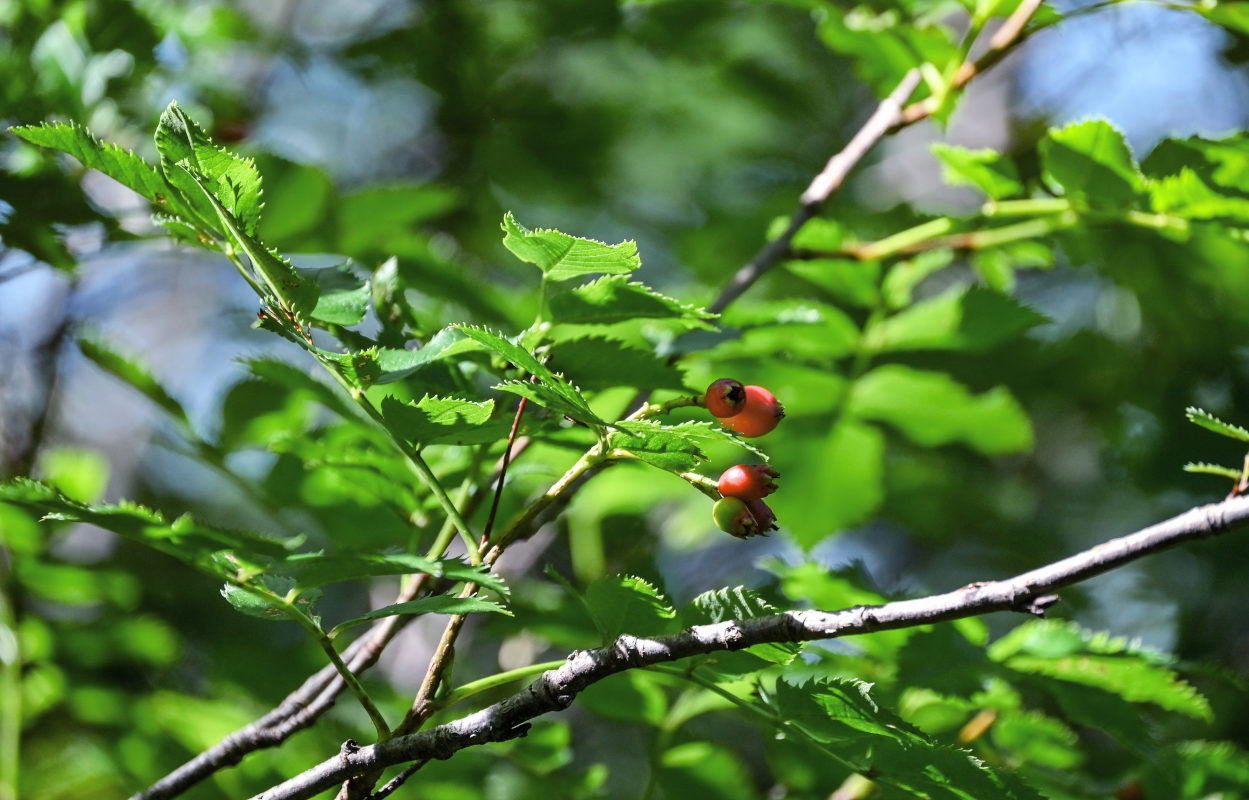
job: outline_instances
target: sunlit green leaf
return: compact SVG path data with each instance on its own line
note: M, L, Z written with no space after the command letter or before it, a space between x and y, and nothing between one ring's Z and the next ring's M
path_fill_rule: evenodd
M676 629L676 611L653 585L641 578L630 576L607 576L596 581L587 587L585 598L589 611L605 642L609 642L624 634L643 636L670 632Z
M613 245L569 235L553 229L528 229L518 224L509 211L504 218L502 227L505 232L504 245L521 260L538 266L547 280L557 281L597 274L627 274L641 266L636 243L630 240Z
M1184 168L1178 174L1159 179L1150 183L1149 188L1153 209L1158 212L1193 219L1225 219L1242 225L1249 220L1249 199L1220 193L1208 186L1190 169Z
M1234 481L1239 481L1242 477L1242 470L1222 466L1203 462L1190 462L1183 465L1183 470L1190 473L1207 474L1213 475L1230 479Z
M201 214L186 197L176 188L154 167L135 154L112 144L101 142L83 127L77 124L56 123L10 128L14 134L32 143L65 152L79 160L84 166L98 170L139 194L153 204L155 210L174 214L206 230L215 230L216 226L212 216Z
M603 338L581 338L558 341L550 348L550 365L582 390L595 391L621 386L650 390L667 389L681 391L687 389L682 371L668 360L649 351L627 346L617 341Z
M274 571L294 576L294 585L300 590L367 577L387 575L424 574L456 581L476 583L506 594L507 588L500 576L467 564L457 559L428 559L414 554L365 554L357 553L321 554L291 555L274 565Z
M955 287L939 295L917 303L871 327L866 334L867 345L882 351L941 349L963 350L982 352L994 348L1047 321L1045 317L998 292L984 289Z
M683 625L690 626L734 620L741 620L773 615L781 611L753 591L744 587L740 586L709 591L699 595L681 612L680 618ZM800 643L761 644L735 653L712 653L707 658L712 669L720 675L740 674L758 669L771 664L787 664L792 662L803 649ZM757 663L740 663L736 656L748 656L750 660Z
M313 319L339 325L356 325L364 319L372 294L369 282L356 276L346 264L338 267L315 270L300 270L302 276L315 282L319 288L316 304L310 314Z
M268 287L276 300L300 319L307 319L316 306L319 290L317 284L301 277L288 260L271 250L244 230L233 215L212 192L203 176L196 172L186 171L194 184L200 188L217 215L222 227L233 242L247 257L253 269Z
M1020 626L991 646L989 656L1012 669L1044 675L1111 692L1130 702L1151 702L1165 709L1200 719L1211 720L1212 712L1207 699L1169 668L1164 656L1140 649L1125 639L1086 631L1075 624L1058 621L1034 621Z
M703 309L679 301L661 294L639 282L631 282L627 275L607 276L552 296L549 302L551 322L561 324L590 325L610 325L642 319L675 320L690 328L710 328L705 320L713 315Z
M1028 416L1009 391L1000 386L977 396L945 373L922 371L899 365L884 365L871 371L860 380L853 392L847 410L853 417L889 423L918 444L931 447L960 441L979 451L990 455L1025 451L1033 445L1033 432Z
M974 150L939 142L932 145L932 153L943 163L945 180L952 185L973 185L992 199L1001 199L1022 193L1023 186L1014 163L1003 154L991 149Z
M381 412L388 426L405 439L423 446L436 443L457 444L478 444L492 441L506 434L510 421L499 420L503 427L488 425L494 408L493 399L480 402L458 398L427 395L415 403L405 403L389 396L381 402Z
M577 389L555 374L524 348L498 335L484 329L467 326L458 326L458 330L502 356L516 366L538 378L538 383L523 381L504 382L495 388L520 395L554 411L590 425L603 426L607 424L595 414Z
M1143 178L1121 133L1105 120L1090 120L1071 124L1061 129L1052 129L1039 145L1042 162L1043 176L1053 187L1070 197L1081 198L1098 205L1121 207L1131 205L1143 189Z
M40 513L45 519L89 523L174 557L213 575L223 575L222 562L213 556L220 551L228 550L258 558L282 558L299 542L293 540L283 541L248 532L212 527L196 522L188 514L170 522L160 513L133 503L87 505L71 499L46 484L20 478L10 483L0 485L0 500Z
M1240 426L1225 422L1206 411L1196 407L1188 407L1185 411L1188 420L1203 428L1240 441L1249 442L1249 431Z
M234 154L212 142L203 131L174 101L162 113L155 137L166 178L193 201L204 217L212 218L214 209L203 204L197 196L196 183L220 203L238 223L245 235L254 236L263 204L261 200L261 179L253 161ZM200 180L193 182L188 173L199 176Z
M138 391L160 408L184 424L188 424L188 418L182 406L150 373L143 365L136 360L122 355L97 339L82 337L77 340L80 348L85 356L103 369L117 377Z
M512 615L504 606L494 601L479 597L463 597L443 595L435 595L401 603L384 606L368 613L339 623L329 632L329 636L335 636L343 630L367 622L391 616L404 615L439 614L464 614L482 612L491 612Z

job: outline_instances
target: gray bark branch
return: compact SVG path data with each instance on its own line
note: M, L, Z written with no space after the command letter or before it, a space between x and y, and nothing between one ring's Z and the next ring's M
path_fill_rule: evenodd
M739 650L756 644L805 641L910 627L1007 610L1040 614L1057 599L1051 593L1150 554L1190 541L1209 537L1249 523L1249 497L1233 497L1219 503L1198 507L1129 535L1110 540L1066 558L1007 579L972 584L951 592L875 606L860 606L837 611L801 610L744 620L736 620L692 627L676 634L646 638L624 635L600 649L573 652L560 668L546 672L527 688L500 702L443 725L374 745L348 750L257 796L252 800L298 800L311 797L357 775L398 764L431 758L444 759L467 747L524 736L533 718L568 707L580 691L597 681L620 672L721 650Z

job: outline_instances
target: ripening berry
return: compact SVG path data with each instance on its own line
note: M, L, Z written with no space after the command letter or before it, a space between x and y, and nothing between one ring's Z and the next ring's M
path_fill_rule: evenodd
M722 420L723 425L744 437L751 438L761 436L773 430L784 415L784 408L767 389L756 385L746 385L744 389L746 396L744 408L733 416Z
M757 533L757 525L745 502L738 498L732 497L726 497L716 502L713 508L713 518L718 528L738 538L746 538Z
M743 539L758 535L765 535L767 531L776 529L776 516L768 506L761 500L744 501L735 497L725 497L718 501L713 508L713 518L718 528L734 536Z
M745 407L747 399L745 388L739 381L731 378L722 378L713 382L706 391L704 399L706 407L715 416L722 419L734 416Z
M726 497L736 497L746 501L760 499L774 492L777 487L774 481L780 475L770 466L759 464L744 465L740 464L727 469L719 478L718 487L721 494Z
M761 499L746 500L746 508L753 518L755 522L758 534L763 535L772 530L777 530L777 517L771 508Z

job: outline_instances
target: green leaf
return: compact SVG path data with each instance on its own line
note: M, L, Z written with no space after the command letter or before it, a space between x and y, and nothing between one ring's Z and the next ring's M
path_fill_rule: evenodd
M882 352L912 350L944 349L985 352L1016 337L1035 326L1048 322L1046 317L995 291L973 287L968 289L954 287L940 295L917 303L869 328L865 336L868 347Z
M415 403L406 403L389 396L382 399L381 412L388 426L405 439L421 446L438 443L463 445L487 443L507 434L511 422L499 419L502 426L489 424L494 407L493 399L479 402L458 398L427 395Z
M270 571L293 575L295 587L301 591L334 583L386 575L427 574L433 577L462 582L473 582L507 595L507 587L500 576L453 558L441 559L429 559L410 554L317 554L292 555L274 564Z
M162 113L155 137L165 176L188 197L197 198L196 183L228 210L247 235L254 237L263 204L261 200L261 179L253 161L234 154L216 145L174 101ZM211 220L213 209L193 200L202 214ZM200 177L192 183L187 174Z
M1105 120L1090 120L1071 124L1061 129L1051 129L1039 145L1043 178L1055 189L1070 197L1083 199L1095 205L1122 207L1131 205L1143 189L1144 180L1121 133Z
M186 171L195 185L199 187L216 213L224 229L235 245L246 254L253 268L261 277L281 305L295 314L298 319L306 321L316 306L319 290L316 284L301 277L287 259L270 250L240 227L236 218L216 197L206 183L204 177L196 172Z
M712 328L705 320L715 316L699 307L685 304L659 293L639 282L630 282L627 276L608 276L552 296L549 301L550 321L556 324L609 325L641 319L672 320L680 321L687 328Z
M821 217L814 217L804 222L791 240L791 247L797 249L814 250L830 252L838 251L847 237L846 227L838 221ZM788 227L791 221L789 218L779 218L773 222L768 232L768 239L773 240L780 236Z
M802 547L811 548L829 536L866 520L878 509L884 498L884 437L877 427L843 417L828 434L813 431L799 443L799 452L793 457L812 468L786 474L785 490L769 497L768 502L775 510L782 524Z
M922 732L876 702L871 694L872 684L854 680L831 678L798 685L782 677L771 692L764 692L764 701L781 718L817 742L835 746L836 751L850 756L858 749L862 754L852 766L861 773L870 771L875 782L901 790L904 796L913 796L967 800L1042 800L1042 796L1011 775L993 770L967 752L935 744Z
M945 373L922 371L899 365L885 365L872 370L855 385L846 411L852 417L889 423L917 444L930 447L961 441L982 453L993 455L1026 451L1034 444L1032 428L1026 413L1005 387L997 387L979 395L973 395L963 386Z
M849 315L834 306L811 302L782 301L773 303L763 302L731 306L722 319L723 326L744 328L740 338L723 342L715 347L713 352L715 360L728 359L755 360L769 358L781 352L794 359L806 358L819 363L849 355L854 351L861 338L859 328Z
M84 355L90 360L141 393L157 406L185 425L190 425L185 410L153 376L137 361L122 355L98 340L82 337L76 341Z
M577 702L594 713L605 718L625 722L658 726L663 722L669 708L666 693L654 676L642 670L628 670L592 684L577 695Z
M368 280L357 277L350 268L349 263L335 267L315 270L296 270L303 277L316 283L318 287L318 298L310 316L319 321L333 324L349 326L358 324L364 319L372 296L372 291Z
M251 617L273 621L289 621L293 618L266 593L227 583L221 588L221 594L237 611Z
M945 180L952 185L973 185L992 199L1001 199L1022 193L1024 187L1013 162L1003 154L991 149L974 150L939 142L931 146L933 154L943 163Z
M1022 655L1009 658L1004 662L1006 666L1017 671L1040 674L1093 687L1116 694L1133 703L1151 702L1167 710L1173 711L1198 719L1209 721L1214 717L1208 701L1192 686L1178 677L1173 671L1150 664L1143 658L1131 656L1104 656L1080 654L1055 658Z
M465 614L479 612L489 612L500 613L511 616L511 612L499 603L479 597L456 597L444 595L438 595L381 607L361 616L347 620L336 625L328 634L332 637L350 627L390 616L432 614Z
M676 629L676 611L653 585L641 578L632 576L606 576L589 585L585 597L588 609L606 644L627 633L637 636L646 636L670 632Z
M1178 798L1188 800L1243 797L1245 787L1249 785L1249 753L1232 742L1187 741L1177 743L1162 750L1152 760L1142 777L1141 784L1145 797Z
M47 484L20 478L10 483L0 485L0 500L33 511L48 520L89 523L164 553L217 577L234 577L236 573L230 564L246 560L284 558L299 540L279 540L248 532L227 530L198 523L186 514L169 523L159 512L131 503L88 505L71 499ZM216 555L223 550L236 554L224 561Z
M827 744L857 739L862 733L908 743L927 743L927 737L893 713L879 706L870 694L874 684L857 680L832 678L799 684L783 678L776 683L774 691L763 695L767 704L778 711L782 717L816 741Z
M597 274L619 275L629 273L637 269L641 264L635 241L627 240L615 245L608 245L598 241L576 237L551 229L527 229L517 223L509 211L503 219L502 228L506 233L502 243L521 260L539 266L546 280L557 281Z
M313 427L318 411L308 400L309 396L299 390L284 391L267 382L249 379L238 382L230 389L221 405L222 422L218 438L221 449L232 450L251 445L269 449L275 448L279 443L290 438L303 436Z
M519 368L528 372L538 379L538 383L515 381L502 383L494 388L523 396L555 412L587 424L601 428L608 426L591 409L578 390L553 373L524 348L485 329L468 326L457 326L465 335L497 353Z
M653 420L638 420L617 422L608 439L609 448L627 451L646 463L667 471L678 473L692 470L707 459L703 446L714 442L735 444L744 447L765 462L768 457L753 445L715 424L706 422L686 422L675 425L666 425Z
M38 472L44 480L72 499L84 503L90 503L99 499L107 489L110 465L102 452L78 447L58 446L42 450L39 455L37 465Z
M623 421L609 434L608 444L611 449L627 451L646 463L669 472L678 473L691 471L708 459L698 443L678 430L654 421Z
M680 614L681 625L688 626L721 622L731 620L744 620L777 614L780 610L773 606L752 590L740 586L709 591L697 596ZM759 669L770 664L790 664L803 650L801 642L756 645L739 652L710 654L706 658L714 663L710 665L720 675L742 674ZM737 660L734 656L748 656L750 660Z
M794 275L810 282L830 293L837 300L845 304L865 308L873 308L879 303L880 295L879 287L881 267L879 262L844 258L818 258L805 260L791 260L783 262L784 268Z
M1209 474L1218 476L1230 479L1234 481L1239 481L1242 477L1242 471L1237 469L1212 464L1204 462L1190 462L1183 465L1183 470L1190 473Z
M1151 182L1149 186L1152 207L1154 211L1191 219L1223 219L1242 224L1249 221L1249 199L1220 193L1207 186L1196 173L1186 167L1177 174Z
M447 328L439 331L418 349L404 349L380 348L372 355L377 367L377 373L373 382L381 384L397 381L408 377L431 363L455 357L463 353L479 349L479 345L471 339L463 335L459 328Z
M1202 409L1195 407L1188 407L1185 411L1187 419L1197 425L1219 434L1244 442L1249 442L1249 431L1242 427L1225 422Z
M942 248L923 252L895 264L888 270L881 287L886 304L890 310L904 309L913 303L913 292L927 277L945 268L954 262L954 251L947 248Z
M657 356L654 352L632 347L610 339L592 337L554 342L549 353L551 365L583 390L596 391L623 386L647 390L669 389L679 391L687 391L683 373L667 359Z
M202 215L187 198L162 175L160 171L135 154L110 143L101 142L82 126L75 124L45 124L41 125L9 128L12 133L34 144L62 151L79 160L85 167L96 169L147 199L159 210L176 215L204 230L215 230L216 226L211 223L212 217Z
M849 58L855 75L870 86L878 97L886 97L909 70L924 62L941 65L949 63L959 54L951 31L933 23L936 17L917 19L899 7L879 7L867 4L853 6L821 5L818 14L819 23L817 32L822 42L830 49Z
M1063 722L1036 711L1014 711L1001 715L991 728L991 733L994 744L1013 753L1023 761L1055 769L1073 769L1085 761L1085 755L1081 749L1078 735Z
M318 379L301 368L286 362L268 358L251 358L240 360L250 374L258 379L291 392L301 392L311 397L328 409L349 420L362 420L362 412L335 386ZM318 368L319 373L325 374Z
M1110 692L1131 703L1151 702L1165 709L1208 721L1213 716L1207 699L1168 667L1166 656L1138 648L1126 639L1087 631L1076 624L1062 621L1039 620L1020 625L989 648L989 657L1017 671L1043 675Z
M434 184L396 183L370 186L342 197L336 204L338 235L337 251L355 255L385 250L388 239L392 239L397 231L409 231L454 209L459 202L459 194L452 189Z

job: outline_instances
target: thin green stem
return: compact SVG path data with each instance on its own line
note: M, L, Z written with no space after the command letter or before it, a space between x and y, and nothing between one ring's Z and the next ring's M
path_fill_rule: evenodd
M1070 211L1073 207L1070 199L1058 197L1054 198L1042 197L992 201L985 205L982 212L985 217L1016 216L1032 216Z
M227 242L222 242L222 251L261 299L266 299L268 295L258 282L254 279L249 270L242 262L238 256L238 252L232 245Z
M566 663L565 659L543 662L502 672L473 681L456 688L435 703L434 710L442 710L480 693L557 668Z
M322 361L327 370L334 376L360 407L386 436L393 447L404 459L409 469L434 495L445 512L456 527L463 541L471 563L477 565L481 563L481 555L470 527L433 472L418 451L399 438L389 427L380 413L367 398L362 390L354 386L330 364Z
M626 420L632 421L667 415L674 409L686 407L703 407L705 403L704 395L687 395L677 397L661 403L653 403L647 402L626 417Z
M380 739L387 739L390 734L390 728L354 672L344 663L332 642L317 622L309 616L294 603L271 593L263 592L252 587L239 584L241 588L264 597L268 601L279 607L290 617L296 621L310 633L321 647L347 686L357 698L375 726Z
M498 539L485 558L485 563L493 564L512 541L528 529L529 525L543 512L559 499L577 480L590 470L610 460L601 441L588 450L540 497L528 506L524 512L518 517Z
M956 223L952 218L943 217L925 222L872 243L852 246L851 254L862 260L873 260L904 252L909 248L921 243L948 233L953 230Z
M481 463L485 445L475 451L467 471L459 489L459 497L455 504L457 508L465 507L477 482L477 473ZM456 533L456 526L453 520L448 516L438 534L426 553L426 557L433 559L441 557L445 552Z
M718 482L708 477L695 472L685 472L678 475L700 491L715 501L722 498L718 488Z

